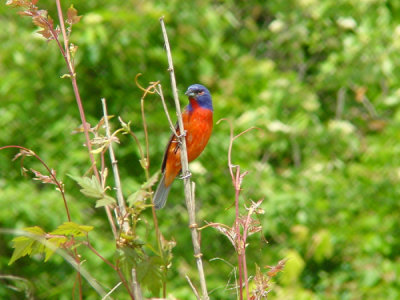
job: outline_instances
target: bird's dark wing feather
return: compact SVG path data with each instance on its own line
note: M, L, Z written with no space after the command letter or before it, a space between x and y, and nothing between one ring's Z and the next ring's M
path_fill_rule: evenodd
M179 144L177 138L173 132L172 134L166 148L164 155L162 164L161 171L164 172L169 151L171 144L176 144L171 147L174 147L174 153L178 153L177 152L179 148ZM178 135L180 135L179 127L177 121L175 125L175 130Z

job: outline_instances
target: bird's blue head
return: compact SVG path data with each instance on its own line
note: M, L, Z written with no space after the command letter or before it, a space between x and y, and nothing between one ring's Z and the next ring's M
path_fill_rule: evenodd
M194 84L190 86L189 86L185 94L189 97L190 103L188 107L189 111L193 110L193 106L197 104L201 107L204 108L208 109L213 110L211 95L208 89L202 85L198 84Z

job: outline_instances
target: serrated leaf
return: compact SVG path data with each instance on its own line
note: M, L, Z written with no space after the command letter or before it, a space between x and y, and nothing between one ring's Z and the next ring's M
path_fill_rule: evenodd
M40 15L37 15L32 18L33 24L44 29L44 30L49 31L48 25L46 21L45 17L44 17Z
M53 38L51 31L49 29L45 28L45 29L38 31L38 34L42 35L45 39L49 40Z
M79 191L85 195L89 197L100 199L103 198L104 193L102 188L96 177L93 175L91 178L87 177L81 177L69 175L69 177L70 177L74 180L80 185L82 189Z
M116 204L116 200L112 197L106 195L106 196L96 201L96 205L95 206L96 208L101 207L112 205Z
M8 265L10 265L20 258L27 255L31 255L43 252L45 246L39 241L45 233L40 227L36 226L34 227L23 228L25 229L23 230L30 234L27 236L21 236L17 237L12 240L14 251Z
M93 226L81 225L77 224L73 222L66 222L61 225L55 230L50 233L50 234L55 235L76 236L86 236L86 234L92 230L93 230Z
M60 248L61 245L63 245L68 241L67 237L55 237L48 239L49 244L50 243L55 247L46 247L44 251L45 251L45 257L44 261L47 262L54 253L56 249Z

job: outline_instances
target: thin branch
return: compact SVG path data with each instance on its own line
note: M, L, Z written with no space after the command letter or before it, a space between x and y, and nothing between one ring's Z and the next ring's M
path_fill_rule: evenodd
M6 149L15 148L23 150L28 152L38 160L40 161L40 162L46 169L58 188L58 189L61 193L67 215L68 221L71 222L71 218L70 214L69 209L62 184L59 182L51 170L45 162L33 151L27 148L21 146L15 145L9 145L1 147L0 146L0 151Z
M240 184L240 166L237 166L236 171L236 176L234 181L235 191L235 227L237 239L238 262L239 280L239 282L240 300L244 299L243 298L243 257L245 249L244 248L242 236L241 236L239 220L240 219L239 210L239 206Z
M159 86L159 81L155 82L151 82L149 86L145 90L138 81L138 77L142 74L138 73L135 78L136 85L144 92L141 98L141 113L144 131L145 135L146 147L146 157L144 157L143 151L140 150L142 160L145 160L144 166L146 178L147 182L150 178L149 171L150 164L149 155L149 140L145 115L144 100L147 94L151 94L158 93L163 100L162 90L158 91L156 87ZM155 232L158 248L162 261L166 262L163 249L162 248L161 237L161 233L159 228L158 221L153 199L153 194L151 194L152 211L152 215L153 221L155 228ZM166 298L166 282L167 281L163 280L162 291L163 297ZM164 270L165 278L168 268L166 263ZM140 144L137 138L132 134L140 148L141 150ZM149 186L148 191L150 192L153 190Z
M119 173L117 161L115 158L113 147L111 140L111 134L108 120L108 116L106 102L106 98L101 98L102 103L104 118L104 126L106 131L106 135L110 142L108 150L109 150L110 158L113 172L114 176L115 186L116 191L119 210L119 214L118 218L121 223L119 224L122 229L124 233L128 233L130 228L129 229L129 224L126 218L127 214L125 201L123 197L122 190Z
M193 284L188 276L189 275L185 275L185 277L189 284L192 289L192 290L196 297L196 299L200 300L201 299L197 290Z
M87 241L82 243L85 245L97 256L113 269L116 270L117 270L117 267L114 265L100 254L91 244L89 240L88 236L86 236L87 240Z
M128 133L134 140L137 146L138 146L139 154L142 160L143 158L144 160L144 153L138 138L133 132L129 129ZM120 116L119 115L118 119L123 127L124 126L125 126L129 128L127 123L124 122Z
M71 218L69 210L67 201L65 196L64 189L61 183L59 182L54 174L44 161L39 157L36 153L29 149L21 146L15 145L10 145L6 146L0 147L0 151L4 149L16 148L19 149L26 151L40 161L41 163L46 169L49 173L62 195L63 200L67 215L68 221L71 222ZM76 248L74 248L73 252L74 256L73 256L77 264L78 269L77 273L77 277L79 285L79 291L80 299L82 299L82 293L81 274L79 270L80 266L80 256L79 256Z
M102 299L103 300L104 300L110 297L110 296L122 283L123 282L119 282L116 286L111 289Z
M222 121L228 122L230 129L230 141L228 151L228 166L231 176L235 191L235 230L237 238L236 239L237 244L238 260L239 282L239 299L243 300L243 275L246 289L246 296L249 300L249 291L247 270L246 255L245 250L246 252L246 233L242 236L239 222L240 218L239 207L239 198L241 190L241 182L243 177L245 173L240 174L240 166L232 164L232 154L233 142L238 138L248 132L254 129L260 129L256 127L252 127L245 130L234 136L233 127L232 122L228 119L221 119L216 123L218 124ZM236 168L236 173L234 174L233 168Z
M168 70L170 74L171 86L175 103L178 120L179 129L181 134L180 141L180 146L181 162L184 185L186 206L187 206L189 217L189 227L191 231L194 251L194 255L196 259L202 293L202 299L209 299L203 267L202 256L198 234L195 213L194 186L191 185L190 175L188 161L184 126L183 123L176 83L174 70L172 56L163 17L160 18L160 22L164 40L168 63Z
M116 270L122 282L127 290L129 294L131 299L134 300L140 300L140 298L138 299L135 298L134 293L131 289L127 281L125 280L124 275L123 275L119 266L119 260L117 260L117 268Z
M89 155L91 162L91 166L98 181L101 183L100 177L92 151L92 146L90 141L89 132L89 127L86 118L76 78L75 68L71 60L71 55L70 53L68 36L66 33L64 21L60 0L56 0L57 12L61 30L63 36L64 44L64 50L62 47L58 39L53 34L58 45L61 53L63 57L66 62L72 85L80 116L85 135L86 145L88 149ZM107 217L112 228L113 221L109 206L105 206ZM114 237L117 237L115 232L113 230Z
M171 130L176 137L178 137L178 135L175 129L175 126L172 121L170 117L166 103L164 97L161 84L158 84L156 90L156 91L159 95L162 101L163 107L169 123L170 127Z
M117 218L121 223L119 224L122 229L124 233L128 234L130 230L129 224L127 218L127 213L126 208L125 201L123 197L117 161L115 157L111 141L111 133L108 121L108 116L106 102L106 98L101 98L102 103L104 118L104 126L106 131L106 135L110 142L109 148L110 158L114 175L115 184L115 188L117 193L117 198L119 210L117 214ZM141 299L141 297L135 297L135 290L132 292L127 284L124 279L123 275L117 266L116 270L131 296L132 299ZM132 277L132 283L140 292L140 284L136 281L136 277ZM132 268L132 272L136 272L134 268Z
M141 291L140 286L137 279L136 273L136 269L134 268L133 267L131 271L132 277L132 288L135 299L139 299L137 300L143 299L143 297Z

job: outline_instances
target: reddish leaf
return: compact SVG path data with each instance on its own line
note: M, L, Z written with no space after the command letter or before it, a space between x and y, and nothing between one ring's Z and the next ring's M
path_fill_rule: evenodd
M41 35L48 40L49 40L53 39L53 35L52 34L48 28L46 28L38 32Z
M30 2L26 0L8 0L6 3L6 5L14 7L28 7L30 6Z
M265 266L265 268L269 268L270 269L267 273L267 274L269 277L273 277L277 275L277 273L281 272L283 269L287 260L285 259L281 260L280 260L276 266Z
M42 16L47 16L47 22L48 22L49 26L49 28L53 29L54 27L54 23L52 18L50 17L52 16L48 16L47 15L47 11L44 11L45 15Z
M33 13L31 11L27 10L25 11L21 11L17 12L19 15L24 16L33 16Z
M32 151L31 150L27 151L23 149L21 149L19 153L15 155L12 161L14 161L20 157L33 156L35 153Z
M82 16L78 16L77 13L78 13L76 9L75 9L72 4L70 8L68 8L67 14L67 18L66 23L71 25L75 24L79 22Z
M37 26L48 30L48 23L47 23L45 18L44 17L40 15L37 15L32 18L33 23Z
M208 223L208 226L210 226L214 228L224 235L230 240L232 244L235 248L237 251L237 243L238 243L237 239L237 235L234 227L231 228L223 224L219 223Z
M33 169L30 170L35 174L34 180L41 181L43 183L44 183L57 184L51 176L47 176L40 173L40 172ZM53 174L54 175L55 175L55 171L53 170L51 170Z

